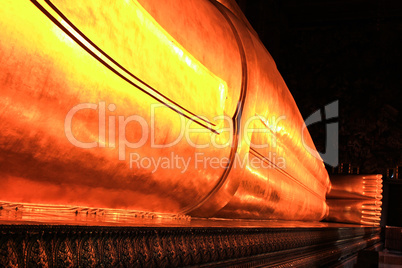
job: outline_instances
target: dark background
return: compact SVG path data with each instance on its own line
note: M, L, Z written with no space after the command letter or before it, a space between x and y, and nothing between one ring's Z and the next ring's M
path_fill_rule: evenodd
M402 164L402 117L401 113L402 69L402 1L380 0L340 0L336 1L318 0L299 1L295 0L236 0L276 62L277 66L295 99L304 118L333 101L339 100L339 163L349 163L360 168L360 173L385 173L386 169ZM308 127L319 152L325 152L325 123L319 123Z

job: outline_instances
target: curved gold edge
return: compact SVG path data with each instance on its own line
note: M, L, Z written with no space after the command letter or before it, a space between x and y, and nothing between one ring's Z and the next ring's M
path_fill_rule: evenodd
M117 62L88 38L49 0L30 0L36 7L56 25L94 58L118 76L125 81L136 88L172 110L203 127L218 135L220 134L216 128L218 127L212 122L208 121L201 117L193 113L189 110L183 107L166 96L162 94L157 90L137 77L124 67ZM62 24L61 21L65 22L66 26Z
M275 164L272 162L267 158L260 154L259 152L252 148L250 148L250 153L269 164L270 166L274 167L274 169L283 174L288 178L315 196L323 201L327 200L326 199L325 197L321 196L301 182L294 177L290 174L284 170L280 168Z
M235 158L239 148L239 135L241 127L240 124L246 98L247 91L248 77L248 69L245 49L241 37L234 24L226 12L224 6L219 3L215 1L210 1L220 12L226 20L232 31L238 46L240 57L241 57L242 73L241 90L239 100L233 118L233 140L232 147L230 152L228 166L227 166L218 183L209 193L198 202L193 205L187 207L180 212L182 214L188 214L195 210L199 208L209 200L214 194L220 190L227 180L227 179L235 161Z

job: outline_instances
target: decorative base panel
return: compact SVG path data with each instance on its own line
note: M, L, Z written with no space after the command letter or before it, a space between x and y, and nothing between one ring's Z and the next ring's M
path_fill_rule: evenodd
M298 267L302 266L311 267L334 265L338 262L348 258L360 250L375 244L380 240L380 229L372 227L301 227L285 228L259 227L255 228L245 227L134 227L51 225L0 225L0 267L159 267L202 266L220 267L289 266Z

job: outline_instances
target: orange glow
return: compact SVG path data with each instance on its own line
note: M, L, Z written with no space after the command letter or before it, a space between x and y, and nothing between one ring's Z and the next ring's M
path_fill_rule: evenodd
M214 116L223 115L228 90L226 82L215 75L189 53L160 26L136 0L126 3L122 1L114 2L114 8L119 10L116 18L111 11L110 14L112 23L119 23L123 20L123 25L130 25L130 31L137 34L132 37L126 34L110 39L97 29L98 25L88 25L86 18L87 7L103 9L105 4L94 1L88 2L84 5L76 5L72 8L62 1L54 1L55 5L68 17L72 24L79 28L82 32L86 36L103 51L117 61L122 68L111 61L90 44L59 16L55 16L67 29L71 33L104 61L142 89L156 98L161 102L165 103L190 117L197 116L204 116L213 122ZM130 38L134 38L131 43L133 44L130 53L122 55L121 42L130 42ZM183 95L179 89L189 89L190 95ZM160 73L148 72L156 66L160 69ZM44 2L40 4L52 12L55 12ZM110 29L112 25L102 24L103 28ZM136 74L141 80L133 78L131 74ZM174 104L169 100L175 100L178 105ZM194 114L188 113L190 109Z
M329 198L348 198L352 199L367 198L373 198L378 200L382 200L382 175L351 175L347 176L331 176L332 188L330 192L327 196Z
M329 206L329 214L326 219L329 221L361 224L370 225L379 225L381 219L382 203L380 200L382 199L382 175L353 175L341 176L331 176L332 188L327 197L327 202Z
M244 19L235 19L233 13L208 1L190 1L179 7L176 1L117 0L68 2L57 0L5 0L0 15L0 45L0 172L2 185L0 195L5 204L23 204L29 213L79 208L84 211L103 213L109 212L112 220L124 218L122 211L156 215L187 215L203 217L303 220L321 220L327 213L325 195L331 185L321 159L310 154L302 143L315 148L310 136L302 134L304 122L291 95L270 56ZM366 183L364 194L373 192L372 184ZM261 148L252 145L248 140L268 146ZM248 124L248 120L254 117L259 120Z

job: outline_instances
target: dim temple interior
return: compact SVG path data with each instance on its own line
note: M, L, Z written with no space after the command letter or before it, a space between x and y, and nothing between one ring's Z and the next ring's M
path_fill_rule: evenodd
M402 267L402 80L400 64L402 60L402 2L391 0L253 0L106 0L102 1L22 0L3 0L0 19L0 267Z

